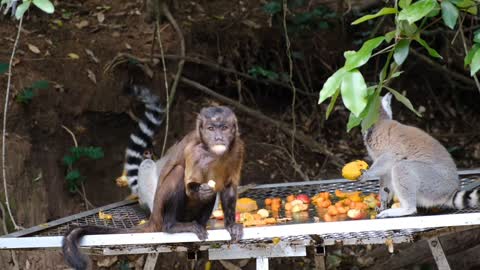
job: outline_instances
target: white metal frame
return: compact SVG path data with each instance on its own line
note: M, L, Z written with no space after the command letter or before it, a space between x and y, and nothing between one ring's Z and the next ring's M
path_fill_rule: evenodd
M480 225L480 213L467 213L463 214L455 214L391 218L385 219L363 220L298 224L245 228L242 240L250 240L280 237L286 237L308 235L322 235L334 233L352 233L374 231L383 231L407 229L415 229L436 228L452 226L459 226ZM80 243L81 247L94 247L128 245L152 245L188 243L195 243L202 242L192 233L180 233L172 234L161 232L153 233L118 234L96 235L88 235L83 237ZM63 236L46 236L44 237L4 237L0 238L0 249L56 248L60 248ZM219 242L231 240L229 233L224 229L208 230L209 236L205 242Z
M456 214L404 217L383 219L312 223L302 224L291 224L261 227L245 228L242 240L254 240L269 239L278 237L282 240L277 243L234 244L222 245L214 249L207 244L214 242L225 242L231 240L228 232L224 229L210 230L208 239L204 242L200 241L195 234L189 233L170 234L161 232L153 233L122 234L110 235L88 235L83 237L80 243L81 247L89 249L102 247L104 255L109 255L170 252L175 251L189 251L181 243L199 243L199 250L208 250L210 259L232 259L257 258L257 269L268 269L268 257L279 257L306 256L306 246L313 244L311 239L291 241L281 239L286 237L299 237L307 235L321 235L344 233L351 233L413 229L421 229L460 226L480 225L480 213L466 213L464 214ZM43 230L45 226L37 226L32 228L5 236L0 238L0 249L60 248L63 236L19 237ZM346 179L312 181L296 183L274 184L260 185L253 189L265 189L277 187L310 185L348 182ZM448 265L445 255L437 238L428 242L438 266ZM368 238L360 240L356 239L346 239L341 241L344 245L367 244L381 244L385 239L380 238L376 239ZM47 228L57 226L78 218L97 213L98 209L82 213L51 222ZM406 236L401 236L391 240L397 243L413 241L412 237ZM480 174L480 169L459 171L459 175ZM108 209L129 204L133 202L119 202L100 208ZM327 239L322 245L333 245L336 241ZM480 183L474 183L466 187L468 189L480 185ZM151 264L157 259L153 254L150 258ZM173 250L169 244L179 245Z

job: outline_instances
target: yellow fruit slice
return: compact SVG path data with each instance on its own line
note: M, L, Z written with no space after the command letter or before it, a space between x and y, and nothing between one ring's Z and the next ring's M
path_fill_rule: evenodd
M241 198L237 200L236 209L237 212L249 212L254 211L258 209L258 206L255 200L248 198Z
M368 165L365 161L361 160L355 160L357 161L350 162L345 165L342 169L342 176L347 179L350 180L357 180L362 174L362 170L366 170L368 169Z

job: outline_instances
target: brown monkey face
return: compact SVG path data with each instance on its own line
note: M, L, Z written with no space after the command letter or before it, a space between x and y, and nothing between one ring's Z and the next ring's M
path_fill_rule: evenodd
M235 116L231 110L226 107L211 107L202 109L199 118L198 128L200 133L200 136L203 141L208 147L211 152L220 156L227 152L236 136L237 130L237 121Z

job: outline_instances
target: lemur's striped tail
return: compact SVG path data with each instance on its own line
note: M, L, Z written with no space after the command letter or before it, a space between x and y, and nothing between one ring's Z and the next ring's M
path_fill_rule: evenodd
M163 121L165 111L160 102L160 98L152 93L148 88L136 85L129 85L126 90L140 101L145 104L145 111L143 116L138 123L138 127L136 129L130 136L129 143L127 148L124 169L128 179L128 184L133 194L137 194L138 188L138 172L139 166L143 159L143 155L146 149L152 146L153 137L156 131Z
M451 200L452 207L457 209L472 208L476 208L480 207L480 188L475 188L477 189L465 190L457 191L452 197L452 202Z

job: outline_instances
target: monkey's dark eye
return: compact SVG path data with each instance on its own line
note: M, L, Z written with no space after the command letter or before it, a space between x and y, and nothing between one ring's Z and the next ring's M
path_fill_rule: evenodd
M213 126L209 126L207 129L210 131L213 131L214 129L214 127Z
M229 128L226 126L222 126L221 129L223 130L227 130Z

